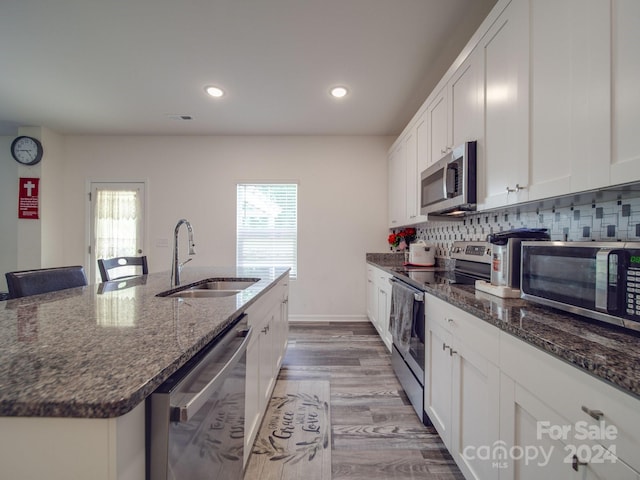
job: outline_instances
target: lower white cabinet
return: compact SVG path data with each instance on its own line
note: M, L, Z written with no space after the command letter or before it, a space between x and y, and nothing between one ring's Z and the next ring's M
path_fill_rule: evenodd
M498 472L484 456L482 446L491 445L499 439L499 391L498 344L497 329L433 296L425 295L426 333L425 408L436 429L461 470L467 479L498 479Z
M389 321L391 306L391 301L392 289L390 281L392 275L380 269L367 264L367 315L390 352L392 348L392 338L389 329Z
M244 458L245 466L250 454L256 436L276 382L287 344L288 336L288 276L281 280L261 299L246 310L249 326L253 329L252 336L247 348L246 363L247 367L245 409L245 443Z
M501 331L500 346L501 370L500 426L502 439L506 448L520 447L532 457L537 454L537 458L515 458L512 454L504 463L501 478L515 479L540 478L541 473L547 478L604 479L640 479L640 401L633 397Z
M543 478L618 480L640 480L640 400L560 360L428 293L425 299L426 328L425 389L425 410L466 479L535 480Z

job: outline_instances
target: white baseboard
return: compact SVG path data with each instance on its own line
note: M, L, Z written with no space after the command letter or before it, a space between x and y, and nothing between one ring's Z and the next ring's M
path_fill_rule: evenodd
M289 323L318 322L328 323L329 322L369 322L368 316L364 315L295 315L289 314Z

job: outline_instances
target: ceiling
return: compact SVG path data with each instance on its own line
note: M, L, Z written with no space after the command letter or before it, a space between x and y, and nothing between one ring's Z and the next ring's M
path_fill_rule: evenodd
M0 7L0 134L15 134L19 126L44 126L62 134L336 135L396 135L406 125L497 0L55 0L2 0ZM222 87L227 94L217 100L206 95L203 87L213 84ZM343 99L328 96L330 86L345 85L351 93ZM175 120L171 115L190 115L192 120Z

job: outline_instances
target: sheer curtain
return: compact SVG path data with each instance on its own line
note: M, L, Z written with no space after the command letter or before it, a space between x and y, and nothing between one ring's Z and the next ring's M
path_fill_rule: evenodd
M140 196L138 190L97 190L95 202L95 250L96 258L111 258L119 256L137 256L137 225L140 213ZM135 267L121 267L132 269L131 275L135 273ZM127 271L121 274L128 274Z

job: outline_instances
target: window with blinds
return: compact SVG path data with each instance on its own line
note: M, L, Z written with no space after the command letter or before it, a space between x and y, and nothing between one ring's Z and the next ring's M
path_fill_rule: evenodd
M273 267L291 267L290 278L296 278L297 274L297 195L298 185L289 183L237 184L237 234L236 239L237 265L257 275Z

